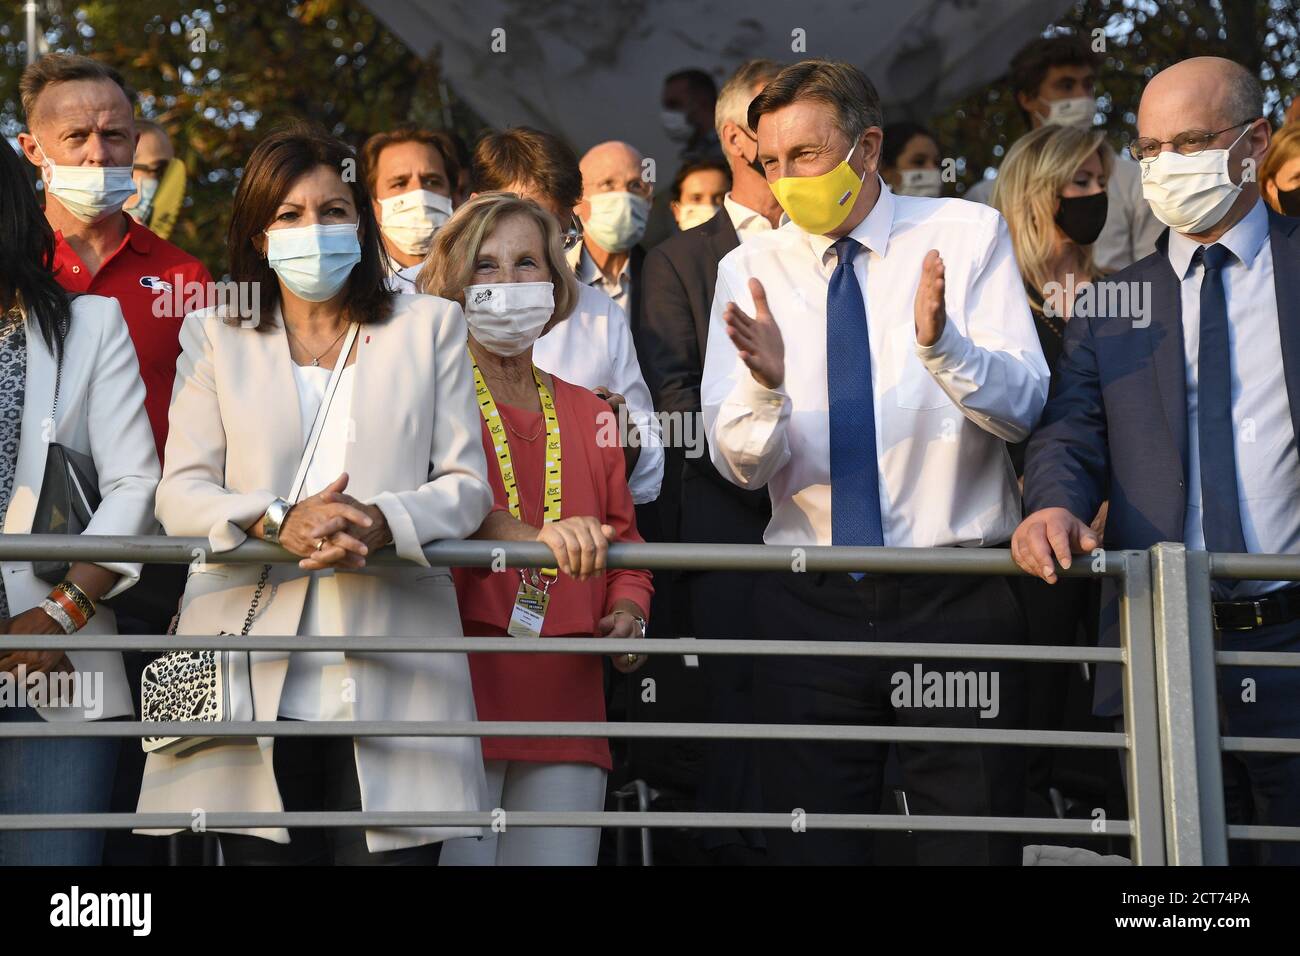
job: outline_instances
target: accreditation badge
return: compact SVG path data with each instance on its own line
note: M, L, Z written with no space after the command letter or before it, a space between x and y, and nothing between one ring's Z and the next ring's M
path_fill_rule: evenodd
M533 638L540 638L549 601L549 581L545 587L537 587L522 576L507 631L510 636Z

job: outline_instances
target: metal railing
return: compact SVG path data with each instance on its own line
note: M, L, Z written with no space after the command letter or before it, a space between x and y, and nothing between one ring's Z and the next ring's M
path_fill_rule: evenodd
M1300 581L1300 556L1210 553L1186 550L1183 545L1165 543L1152 548L1155 627L1161 701L1161 747L1164 760L1164 798L1168 861L1177 865L1228 865L1227 840L1300 842L1300 826L1227 825L1221 754L1255 752L1300 754L1300 739L1272 737L1220 737L1218 675L1219 666L1300 667L1300 653L1215 649L1211 579ZM1231 641L1233 633L1246 633L1226 631L1224 640Z
M506 721L420 722L382 721L347 722L346 736L442 736L766 739L821 741L925 742L1117 749L1124 751L1129 819L1105 823L1105 835L1129 837L1135 864L1214 862L1223 817L1218 775L1213 659L1207 665L1199 637L1209 621L1208 586L1188 588L1197 555L1166 544L1148 551L1105 552L1077 561L1066 577L1111 577L1119 580L1120 647L738 640L637 640L372 637L23 636L23 649L165 651L174 649L273 651L596 653L779 655L1106 663L1123 665L1124 732L829 725ZM641 544L610 546L610 568L712 570L1019 575L1008 551L987 549L799 548L757 545ZM0 561L37 559L190 563L208 558L208 542L199 538L0 535ZM1096 836L1093 819L809 813L803 818L807 829L946 831ZM491 826L489 811L209 813L206 829L262 827L411 826ZM695 827L786 828L792 823L790 813L619 812L511 812L510 826ZM190 813L50 814L0 815L0 829L190 829ZM552 560L549 550L539 543L456 541L430 544L424 553L433 566L543 566ZM138 737L193 733L192 723L58 722L0 723L0 737ZM253 721L204 725L204 735L239 737L338 736L337 723ZM290 562L298 559L269 544L251 541L219 556L222 564ZM1250 577L1279 565L1246 565L1216 556L1215 574ZM1254 827L1232 830L1233 838L1277 838ZM371 565L406 564L389 551L370 557ZM1254 749L1260 742L1227 740L1223 749ZM1300 580L1300 557L1286 566ZM1283 749L1299 742L1271 741Z

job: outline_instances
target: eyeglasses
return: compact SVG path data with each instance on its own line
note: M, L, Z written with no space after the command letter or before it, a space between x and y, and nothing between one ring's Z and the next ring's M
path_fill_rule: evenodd
M1224 132L1254 123L1254 118L1230 126L1216 132L1194 129L1181 132L1170 141L1162 141L1147 137L1134 140L1127 147L1134 160L1150 162L1157 158L1161 151L1161 147L1166 144L1172 145L1175 151L1184 156L1195 156L1207 149L1214 140Z
M572 215L568 228L561 232L561 237L563 249L567 252L573 248L581 242L583 237L582 225L576 215Z

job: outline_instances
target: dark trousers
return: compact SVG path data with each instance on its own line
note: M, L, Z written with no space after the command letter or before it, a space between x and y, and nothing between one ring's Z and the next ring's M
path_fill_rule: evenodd
M438 843L376 853L368 851L364 828L311 828L289 828L290 842L282 845L259 837L240 834L219 834L219 841L225 861L232 866L262 865L273 866L325 865L436 866L442 845ZM329 737L325 738L280 738L275 741L273 765L285 812L334 811L356 811L362 808L352 737Z
M1218 671L1223 736L1300 738L1300 669L1276 667L1223 667ZM1225 805L1228 823L1300 827L1300 756L1274 753L1230 753L1224 755ZM1300 653L1300 620L1247 631L1218 633L1215 637L1221 650L1276 651ZM1233 864L1300 865L1300 842L1250 842L1230 843L1230 860Z
M1025 696L1023 666L1016 662L925 659L762 657L755 664L755 717L760 722L780 723L985 728L1022 727ZM868 576L856 582L847 574L770 574L757 587L758 628L764 639L949 643L1022 643L1026 620L1008 582L1004 578L925 575ZM766 811L789 813L874 813L880 811L887 743L761 741L759 747L761 788ZM910 814L1020 816L1023 806L1025 770L1023 748L961 744L899 744L896 749ZM874 861L870 832L807 829L800 833L793 827L767 831L769 860L779 864L868 864ZM915 846L919 864L1021 864L1020 836L916 831ZM983 683L990 707L964 696L970 680L956 693L961 674ZM946 689L928 696L920 689L937 676Z
M702 639L753 639L758 636L753 604L757 575L738 572L701 572L687 578L696 637ZM707 740L697 795L698 808L708 812L759 812L762 808L759 785L757 741L747 740ZM751 723L755 721L753 694L754 666L753 657L729 655L701 655L699 665L707 693L707 720L720 723ZM710 850L734 842L760 848L764 843L762 830L742 831L734 830L708 830L700 834L700 843Z

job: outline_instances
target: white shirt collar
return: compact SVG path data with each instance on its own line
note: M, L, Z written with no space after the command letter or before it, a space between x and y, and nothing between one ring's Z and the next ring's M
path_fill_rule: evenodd
M730 191L724 195L723 206L737 233L744 231L771 229L771 224L765 215L734 200Z
M1219 239L1218 243L1228 248L1238 260L1249 268L1269 235L1269 224L1267 212L1261 197L1245 217ZM1186 277L1195 253L1203 244L1171 229L1169 235L1167 254L1172 267L1180 280Z
M869 250L883 257L887 252L894 216L896 197L877 176L880 187L879 197L870 212L848 235ZM835 240L828 236L808 234L808 240L812 249L823 263Z

